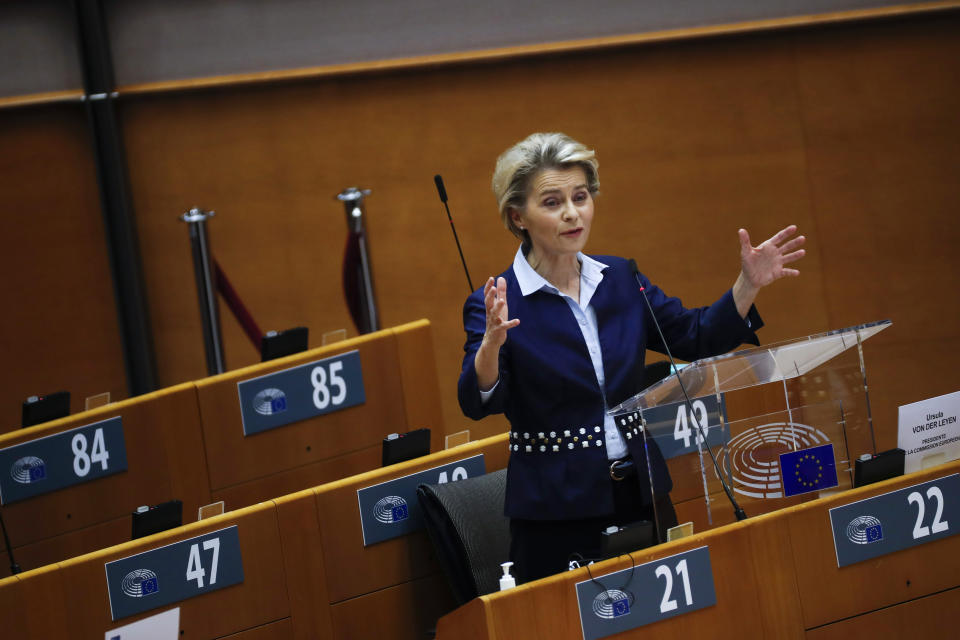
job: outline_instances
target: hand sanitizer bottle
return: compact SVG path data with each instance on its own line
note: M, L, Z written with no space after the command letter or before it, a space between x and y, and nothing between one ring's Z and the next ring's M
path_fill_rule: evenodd
M503 570L503 574L500 578L499 584L501 591L515 587L516 583L515 579L510 573L510 568L513 564L513 562L505 562L500 564Z

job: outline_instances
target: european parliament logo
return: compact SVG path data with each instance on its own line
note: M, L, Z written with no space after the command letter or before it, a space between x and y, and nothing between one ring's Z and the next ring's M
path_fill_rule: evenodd
M281 413L287 410L287 402L285 393L279 389L273 388L268 388L262 390L256 394L253 400L253 408L258 414L267 416Z
M834 451L832 443L791 452L779 455L782 481L785 497L792 496L837 486L838 482L834 458Z
M602 592L595 597L592 604L593 613L598 617L604 619L614 619L630 613L630 604L633 599L632 594L616 589L610 589Z
M13 480L21 484L32 484L46 479L46 471L44 461L38 457L34 456L25 456L15 461L11 468L10 473Z
M863 545L869 544L883 540L882 526L880 520L873 516L869 515L865 515L856 518L847 525L846 532L847 538L853 543Z
M779 499L784 497L779 460L781 453L801 448L805 449L829 443L829 437L818 428L800 423L776 421L748 428L734 436L720 452L721 466L730 468L733 481L733 489L737 494L756 499Z
M405 520L409 518L409 511L407 503L404 499L398 496L388 496L379 500L374 506L374 515L377 521L386 524L393 524Z
M158 579L156 574L152 571L148 569L137 569L127 574L123 579L121 583L121 589L124 594L131 597L138 598L154 594L159 591Z

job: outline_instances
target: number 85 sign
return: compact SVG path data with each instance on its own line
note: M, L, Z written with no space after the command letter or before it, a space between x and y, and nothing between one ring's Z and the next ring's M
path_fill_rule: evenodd
M272 429L305 419L365 403L365 393L359 351L352 351L239 382L238 389L244 435L250 435Z

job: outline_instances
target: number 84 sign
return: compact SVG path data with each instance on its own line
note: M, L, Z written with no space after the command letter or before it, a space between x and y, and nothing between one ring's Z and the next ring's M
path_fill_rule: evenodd
M0 450L0 503L5 504L48 493L127 470L127 462L121 417L117 416L107 420L75 428L49 436L38 438Z

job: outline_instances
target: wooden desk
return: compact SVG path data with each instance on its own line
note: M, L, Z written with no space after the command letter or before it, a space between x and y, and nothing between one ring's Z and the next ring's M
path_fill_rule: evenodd
M317 349L196 382L209 464L211 494L214 499L224 500L228 509L243 506L376 468L381 464L381 440L391 432L402 432L421 427L431 427L432 450L439 450L445 434L440 411L439 394L429 321L420 321L362 336ZM366 399L364 404L326 414L246 437L243 433L237 386L239 382L354 350L360 353Z
M122 417L128 462L128 471L2 507L18 564L27 569L53 563L130 539L130 513L140 505L151 505L177 498L183 501L184 522L192 522L199 507L222 498L231 510L380 467L382 441L387 434L426 426L432 429L432 450L439 450L444 437L430 323L422 320L300 354L167 389L0 436L0 449L118 416ZM366 403L249 437L242 436L237 382L351 350L359 350L364 368ZM6 553L0 551L0 577L10 573Z
M364 547L356 490L483 453L487 472L503 468L508 458L505 434L286 496L135 541L127 542L0 581L0 611L10 628L32 638L77 636L95 638L109 630L179 605L182 636L196 640L212 640L232 633L245 640L277 637L320 639L380 637L389 640L422 640L425 629L452 606L448 588L435 562L426 535L421 531ZM242 583L112 622L103 564L237 524L245 575Z
M704 545L709 546L717 601L716 605L626 632L616 637L688 638L697 633L714 638L808 638L820 640L844 637L904 637L898 632L954 634L956 617L947 613L960 602L960 536L949 537L838 569L829 520L829 509L958 472L960 462L953 462L936 468L801 504L632 554L637 565ZM587 569L577 570L476 599L439 620L438 639L503 640L510 638L582 638L574 584L588 578ZM632 566L630 559L624 556L592 566L594 577Z
M126 471L3 506L3 514L18 563L25 568L42 566L130 539L130 515L138 506L178 499L183 501L184 519L189 521L201 506L210 502L206 455L200 427L200 414L194 384L184 384L0 436L0 449L119 416L122 422L128 467ZM5 552L0 555L0 575L9 575L9 563Z
M432 547L425 533L421 531L364 547L357 493L359 489L483 453L487 473L504 468L508 459L507 436L503 434L403 463L348 478L280 499L277 503L287 544L293 545L304 561L288 568L289 592L302 595L291 602L297 638L380 638L422 640L425 629L432 626L438 617L454 606L448 587L433 556ZM319 545L308 528L313 518L317 520Z
M100 638L107 631L176 606L180 607L180 626L183 638L212 639L253 628L290 617L290 609L287 594L285 568L276 508L272 502L264 503L62 562L59 566L59 579L67 596L63 612L69 622L71 637ZM242 583L112 622L104 567L105 563L190 538L237 524L243 564L244 579Z

